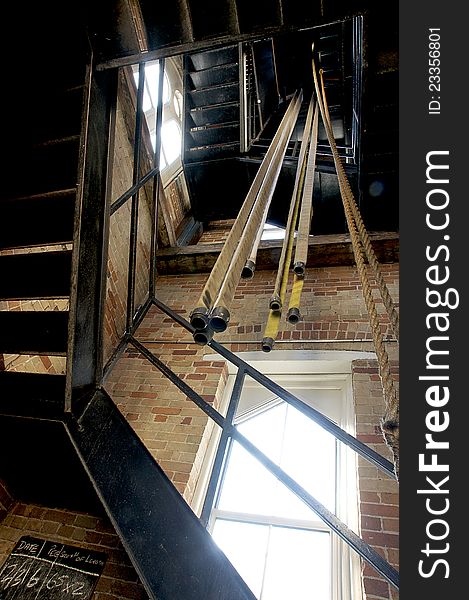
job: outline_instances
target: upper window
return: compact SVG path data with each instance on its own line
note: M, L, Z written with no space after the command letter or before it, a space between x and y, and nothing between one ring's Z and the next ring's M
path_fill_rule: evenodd
M168 59L163 79L162 103L163 101L160 159L160 167L163 172L173 166L180 159L182 147L181 122L182 118L182 95L180 89L182 85L176 68ZM143 109L150 136L152 146L154 151L156 144L156 120L158 104L158 90L160 65L158 61L145 63L145 82L143 96ZM138 89L139 75L139 68L137 64L133 69L135 84Z

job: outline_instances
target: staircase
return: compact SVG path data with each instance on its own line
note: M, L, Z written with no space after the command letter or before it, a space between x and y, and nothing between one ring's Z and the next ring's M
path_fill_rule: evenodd
M240 154L240 79L239 52L237 44L225 48L191 54L185 57L184 64L185 115L184 144L184 163L190 163L228 157Z
M74 351L74 368L67 385L82 394L91 391L74 417L66 404L66 373L28 372L26 366L0 371L0 441L13 422L20 441L28 437L26 422L34 428L34 439L29 438L24 467L51 464L41 439L45 438L60 463L53 478L60 487L62 470L71 468L61 450L65 447L77 457L111 518L151 598L186 600L191 597L221 600L252 599L252 595L159 468L111 400L99 387L99 285L103 244L104 178L98 166L104 164L109 148L99 133L110 123L99 93L104 88L102 71L93 97L102 122L92 119L89 133L95 152L83 157L84 141L82 136L85 57L69 35L76 21L67 4L60 22L67 31L59 34L51 24L54 18L40 5L22 35L28 46L13 66L15 77L11 97L12 119L6 124L9 130L7 160L0 200L0 354L71 359L71 347ZM191 48L185 64L185 101L184 162L188 168L202 161L214 166L241 153L239 45L232 42L227 48ZM144 16L152 48L214 40L233 35L256 35L263 30L302 25L302 18L290 3L209 0L200 11L195 0L167 3L156 12L152 1L140 2ZM89 203L80 215L77 184L84 161L89 166L85 196ZM98 41L104 58L122 57L122 36L113 51L107 43L110 36L102 35ZM9 468L27 484L27 477L8 456ZM80 311L59 310L76 295ZM310 23L316 18L319 5L314 2L314 14L307 14ZM8 453L0 452L0 475ZM78 290L71 283L80 272ZM72 247L80 230L79 247ZM26 63L29 73L20 71ZM102 25L116 20L105 18Z
M0 312L0 354L17 355L15 370L0 370L0 414L60 418L65 409L65 373L48 372L45 366L41 371L37 366L48 362L31 361L31 357L67 356L68 326L75 202L76 198L85 68L70 64L65 77L44 76L42 88L24 88L29 97L20 102L16 113L21 121L14 130L15 138L11 140L8 166L0 200L0 302L3 308Z

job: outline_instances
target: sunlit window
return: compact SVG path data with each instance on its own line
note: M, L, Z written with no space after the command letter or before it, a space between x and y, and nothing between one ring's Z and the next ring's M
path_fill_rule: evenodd
M214 538L260 600L283 600L287 598L302 599L331 600L331 551L330 532L312 511L235 441L230 448L229 460L222 478L222 486L214 513L212 534ZM329 509L335 511L335 490L336 472L335 439L293 407L282 402L238 424L238 430Z
M164 170L172 165L181 155L181 145L182 141L181 130L182 108L182 92L176 87L177 81L173 86L165 69L163 80L163 91L162 96L163 106L161 136L160 169ZM152 146L154 151L156 146L156 121L158 102L159 74L160 66L158 61L145 63L145 81L142 107L144 112ZM135 84L138 90L139 74L139 69L137 65L132 68Z
M171 119L171 120L163 122L162 127L161 139L162 141L162 148L165 160L168 165L172 163L181 155L181 131L179 125L175 119Z
M322 519L237 442L231 439L222 470L217 474L218 488L208 525L214 539L249 586L258 600L357 600L361 597L359 557L324 523ZM248 379L241 395L234 423L239 432L325 507L356 531L358 526L356 456L333 436L297 409ZM345 428L353 427L353 414L350 402L350 380L341 376L335 379L326 376L282 375L279 382L305 402Z
M261 239L264 240L276 240L285 238L285 229L265 222L264 228Z

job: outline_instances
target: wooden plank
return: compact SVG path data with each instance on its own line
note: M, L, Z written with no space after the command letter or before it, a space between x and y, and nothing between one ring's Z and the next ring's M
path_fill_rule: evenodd
M58 374L32 373L7 371L1 371L0 376L0 414L8 415L50 418L60 418L63 414L65 395L65 376Z
M46 252L0 256L0 300L26 299L68 298L70 290L71 264L71 251L55 252Z
M68 312L49 311L45 312L25 311L0 311L0 353L19 354L33 354L66 355Z
M205 272L210 272L224 244L217 243L162 249L157 252L157 268L159 275L186 274ZM332 266L349 266L355 264L350 239L347 234L314 236L310 238L307 267L318 268ZM399 234L394 232L382 232L369 234L379 263L390 263L399 262ZM269 270L277 268L282 246L282 240L261 242L257 257L256 270Z

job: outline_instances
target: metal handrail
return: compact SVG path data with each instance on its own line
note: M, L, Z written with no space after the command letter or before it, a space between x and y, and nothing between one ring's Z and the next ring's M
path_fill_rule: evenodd
M345 431L318 411L306 404L287 390L283 388L237 356L218 342L212 340L208 345L218 353L239 368L243 368L252 378L272 392L299 410L341 441L354 450L361 456L381 470L387 475L395 479L394 465L374 450ZM173 311L157 298L151 300L157 307L191 333L195 331L191 324L178 314Z
M315 498L238 431L232 422L241 391L245 376L249 376L300 411L388 475L395 478L394 468L392 463L342 429L332 421L271 380L213 339L208 345L219 354L238 367L238 373L226 417L223 416L147 348L132 335L128 340L142 355L173 383L193 402L200 408L218 425L222 428L222 437L215 461L218 466L222 464L229 439L234 439L239 443L291 491L310 508L338 535L393 586L399 589L399 573L378 553ZM150 301L163 312L191 333L195 331L191 324L155 297ZM207 514L213 503L216 493L216 488L212 482L203 510L202 521L207 521Z

